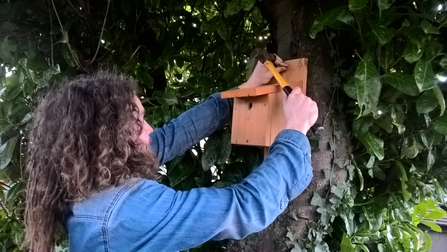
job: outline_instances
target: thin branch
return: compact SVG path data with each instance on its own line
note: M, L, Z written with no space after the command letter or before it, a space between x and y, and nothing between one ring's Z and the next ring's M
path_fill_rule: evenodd
M99 51L101 44L102 38L104 31L106 22L108 15L110 5L111 1L112 0L108 0L108 2L106 12L103 23L100 36L98 43L97 49L93 58L90 63L93 63L95 60Z
M51 63L51 67L54 67L54 51L53 34L53 27L52 22L53 18L51 9L50 2L48 2L48 9L50 20L50 38L51 48L50 46L51 52L51 60L50 58Z
M365 47L363 43L364 39L363 41L362 27L359 20L357 15L354 15L356 21L358 26L358 30L360 38L360 39L362 42L362 49L366 48Z
M68 0L68 2L73 9L76 13L77 14L82 18L84 18L82 14L78 12L78 11L74 5L72 4L70 0Z
M54 11L60 26L61 31L63 36L66 41L68 48L73 58L73 59L78 67L84 70L86 70L81 65L78 59L74 54L72 49L69 43L69 40L68 35L63 26L59 16L55 5L53 0L51 0Z
M62 33L63 31L63 36L65 36L64 32L65 30L63 27L62 23L57 12L57 10L53 0L51 0L52 5L56 16L58 21L61 28Z
M141 47L141 45L139 45L135 51L133 53L128 61L122 68L123 69L129 64L134 57L135 55Z
M404 57L402 56L400 56L393 64L391 67L388 68L391 69Z

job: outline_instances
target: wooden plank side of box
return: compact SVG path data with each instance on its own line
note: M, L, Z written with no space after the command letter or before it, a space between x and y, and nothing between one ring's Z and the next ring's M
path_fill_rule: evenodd
M270 125L267 121L269 107L267 94L262 96L243 98L235 98L234 101L233 116L232 125L231 142L238 145L261 146L265 146L270 137Z
M301 88L303 93L306 94L307 85L308 65L308 59L306 58L300 58L298 59L288 60L284 62L288 64L287 70L281 73L283 77L289 84L292 88L295 87L299 87ZM273 77L269 83L273 84L278 82L274 79Z

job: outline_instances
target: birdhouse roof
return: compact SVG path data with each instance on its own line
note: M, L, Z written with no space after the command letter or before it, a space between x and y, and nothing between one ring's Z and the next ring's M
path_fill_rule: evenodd
M267 84L269 85L264 85L259 87L243 89L239 89L226 91L221 93L221 97L224 98L233 98L248 97L252 97L269 94L269 93L273 93L280 92L281 88L279 84Z

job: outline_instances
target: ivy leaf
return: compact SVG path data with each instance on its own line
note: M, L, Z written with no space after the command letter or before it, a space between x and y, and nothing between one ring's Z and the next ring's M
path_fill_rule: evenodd
M349 0L349 8L351 11L355 11L363 9L367 5L368 1L369 0Z
M398 174L400 180L404 182L408 181L408 179L406 171L404 167L400 161L396 161L397 174Z
M173 105L178 103L177 97L176 97L174 93L170 92L158 92L156 95L156 99L160 104L168 106Z
M384 143L382 139L376 136L370 132L367 132L367 133L363 135L358 137L358 138L368 150L376 156L379 160L383 160L384 156Z
M33 97L33 96L37 90L37 83L32 81L25 81L23 88L23 92L25 97Z
M3 97L8 101L10 101L14 99L20 94L22 90L22 86L17 83L16 85L12 85L8 86L3 94Z
M296 244L295 243L295 247L289 252L305 252L308 250L304 250L299 247L296 246L300 246Z
M357 173L359 178L360 186L359 190L362 191L363 191L364 185L364 179L363 175L361 171L358 167L356 167Z
M6 61L13 60L13 56L11 52L16 52L17 50L17 45L13 44L12 43L8 36L5 36L3 40L0 47L1 50L0 51L1 52L0 56L2 56L3 60Z
M442 228L437 224L433 222L425 221L421 221L421 224L423 224L427 226L432 230L439 233L442 233Z
M395 72L396 73L389 73L384 75L383 78L385 82L392 86L394 88L405 94L412 96L417 96L420 92L418 86L417 86L413 76Z
M373 124L374 122L374 118L370 117L362 117L355 120L354 119L353 126L353 134L357 137L362 135L366 133Z
M325 203L324 199L322 199L320 195L316 192L315 191L311 201L311 205L315 206L324 207Z
M402 28L401 29L401 30L409 39L412 43L416 44L419 48L423 48L424 46L424 41L425 35L424 31L420 28L408 25ZM407 20L406 20L407 22L409 21ZM405 25L404 23L403 26Z
M425 219L433 220L434 221L439 220L445 217L446 216L446 212L445 211L441 209L435 208L436 209L432 209L432 211L426 214Z
M383 10L389 9L394 2L396 0L378 0L378 6L380 11L385 11Z
M427 205L426 201L420 201L418 204L413 207L414 210L412 215L412 219L414 219L413 224L418 225L420 222L420 218L423 218L427 212Z
M314 251L317 252L324 252L329 251L329 249L328 245L324 242L320 242L320 244L319 242L317 246L316 246Z
M32 119L33 115L32 113L27 113L20 122L17 123L17 125L22 125L26 123L30 120Z
M246 11L247 11L251 10L254 6L256 2L256 0L241 0L241 7Z
M383 45L387 43L391 40L394 35L394 33L385 26L380 24L376 21L372 20L369 20L370 25L373 31L373 32L379 40L379 42L382 46Z
M437 99L441 109L440 114L439 116L443 116L445 111L446 105L444 97L442 92L439 86L437 85L434 86L433 91Z
M2 119L0 119L0 135L7 131L11 128L12 128L13 124L12 126L11 124L8 120Z
M222 19L218 16L216 16L214 17L208 21L204 22L201 27L201 32L204 33L211 33L217 30L222 24Z
M389 43L385 46L381 47L381 56L379 60L380 60L380 66L387 72L389 68L393 65L396 59L395 60L394 48L394 44L390 43Z
M17 136L10 139L0 146L0 170L1 170L7 167L11 160L14 153L14 151L18 138Z
M381 171L383 170L377 167L373 167L373 173L374 177L379 179L383 181L385 181L386 177L383 171Z
M400 198L393 195L394 202L392 208L391 206L392 211L395 215L391 217L395 220L398 220L402 222L409 223L413 222L412 221L412 217L408 208L407 204L400 199ZM407 188L406 184L401 181L401 185L405 188L405 191L403 191L406 195L405 197L409 199L411 198L411 193L410 193L406 190ZM408 182L412 184L412 181Z
M343 234L342 243L341 241L340 247L341 251L352 252L356 251L355 250L355 248L351 241L351 239L345 234Z
M423 242L424 240L424 245L422 249L424 251L429 251L432 246L432 240L430 236L427 232L424 232L423 235L424 235Z
M408 137L404 139L402 145L402 156L411 159L415 158L420 152L423 148L423 146L417 141L415 137Z
M364 207L362 207L363 213L365 216L367 220L369 228L372 231L379 231L382 225L383 221L383 217L381 212L382 211L375 207L368 208Z
M335 177L336 179L335 173L333 172L329 169L324 169L325 179L329 181L332 181Z
M370 252L370 251L366 245L362 244L354 244L357 246L354 248L359 249L360 249L364 252Z
M399 18L398 12L398 8L396 7L392 7L380 13L380 22L384 25L388 26L390 25Z
M230 3L229 2L225 11L226 16L231 16L237 14L242 8L240 0L232 0Z
M340 216L344 222L346 230L346 234L350 236L354 234L355 232L355 222L351 221L354 219L354 214L350 211L347 211L340 213ZM344 251L346 250L341 250ZM348 249L347 251L349 251Z
M393 124L392 120L391 115L384 115L375 120L375 124L382 128L383 129L388 133L391 133L393 128Z
M439 64L443 69L447 69L447 56L445 56L440 60Z
M403 197L405 201L409 201L411 198L411 194L407 189L408 187L406 183L404 183L408 181L407 172L406 172L404 167L401 162L397 161L396 163L397 169L397 173L399 177L400 181L401 188L402 192L402 197ZM396 210L398 210L397 208Z
M416 64L414 72L416 84L417 84L420 91L431 89L436 85L436 81L431 62L429 62L423 59L420 59Z
M23 194L25 189L25 183L21 182L19 182L14 185L7 191L5 199L6 199L6 202L11 202L15 200Z
M419 242L420 238L419 237L419 233L408 227L405 224L400 227L405 231L411 236L412 240L414 243L414 247L420 248L419 247Z
M331 193L332 193L340 199L342 199L345 193L345 189L343 184L339 184L337 185L333 185L331 188Z
M404 124L406 114L403 109L402 105L398 104L397 104L391 107L391 114L392 124L396 126L398 130L398 134L402 134L405 132L406 128Z
M231 39L231 32L229 28L225 25L221 25L217 30L218 33L221 38L225 41L227 41ZM201 63L202 65L202 60Z
M371 168L374 166L375 161L375 157L374 155L370 155L370 157L366 165L367 168ZM372 177L373 177L371 174L369 175ZM371 170L373 169L369 169Z
M426 20L424 19L421 23L421 27L427 35L428 34L441 34L440 31Z
M408 41L405 48L403 52L403 56L406 61L410 63L412 63L417 61L422 57L424 50L423 52L423 48L416 44L410 41Z
M426 56L428 59L432 60L438 56L443 54L443 45L440 43L439 42L430 40L428 43L428 45L425 50Z
M430 149L433 145L435 137L435 132L433 130L429 130L424 133L420 135L422 143L424 144L424 146Z
M443 135L447 135L447 115L443 115L443 116L438 118L433 124L434 130L439 133Z
M329 26L335 28L352 28L352 24L354 23L354 19L351 13L348 12L345 7L339 7L330 10L322 15L316 18L310 30L310 34L309 34L311 38L315 38L316 34L322 31L324 27Z
M401 181L401 185L402 195L405 201L409 201L411 198L411 194L407 189L408 187L404 181Z
M379 100L381 89L381 84L378 72L374 64L370 61L365 59L359 65L355 73L355 84L357 91L358 104L362 112L361 115L365 115L367 114L376 112L376 108Z
M434 93L430 90L426 90L417 100L416 105L417 113L419 114L428 113L432 111L438 106L438 102L436 98L435 100Z
M351 98L357 100L357 92L355 84L355 80L354 78L350 78L347 83L343 86L343 88L346 94Z

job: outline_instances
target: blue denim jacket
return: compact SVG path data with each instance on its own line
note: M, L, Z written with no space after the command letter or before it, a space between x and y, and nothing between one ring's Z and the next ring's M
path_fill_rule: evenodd
M307 139L302 133L292 130L283 130L277 137L270 149L270 154L257 169L240 183L224 188L200 188L187 191L177 191L151 180L132 179L121 185L99 193L84 201L74 204L67 215L65 223L69 234L70 252L80 251L180 251L197 246L209 240L241 239L252 233L267 228L286 207L290 201L301 193L310 183L312 176L312 169L310 159L310 147ZM219 94L214 94L210 99L186 112L163 127L154 131L151 135L151 146L163 164L186 151L189 147L223 126L229 121L232 109L232 101L221 99Z

